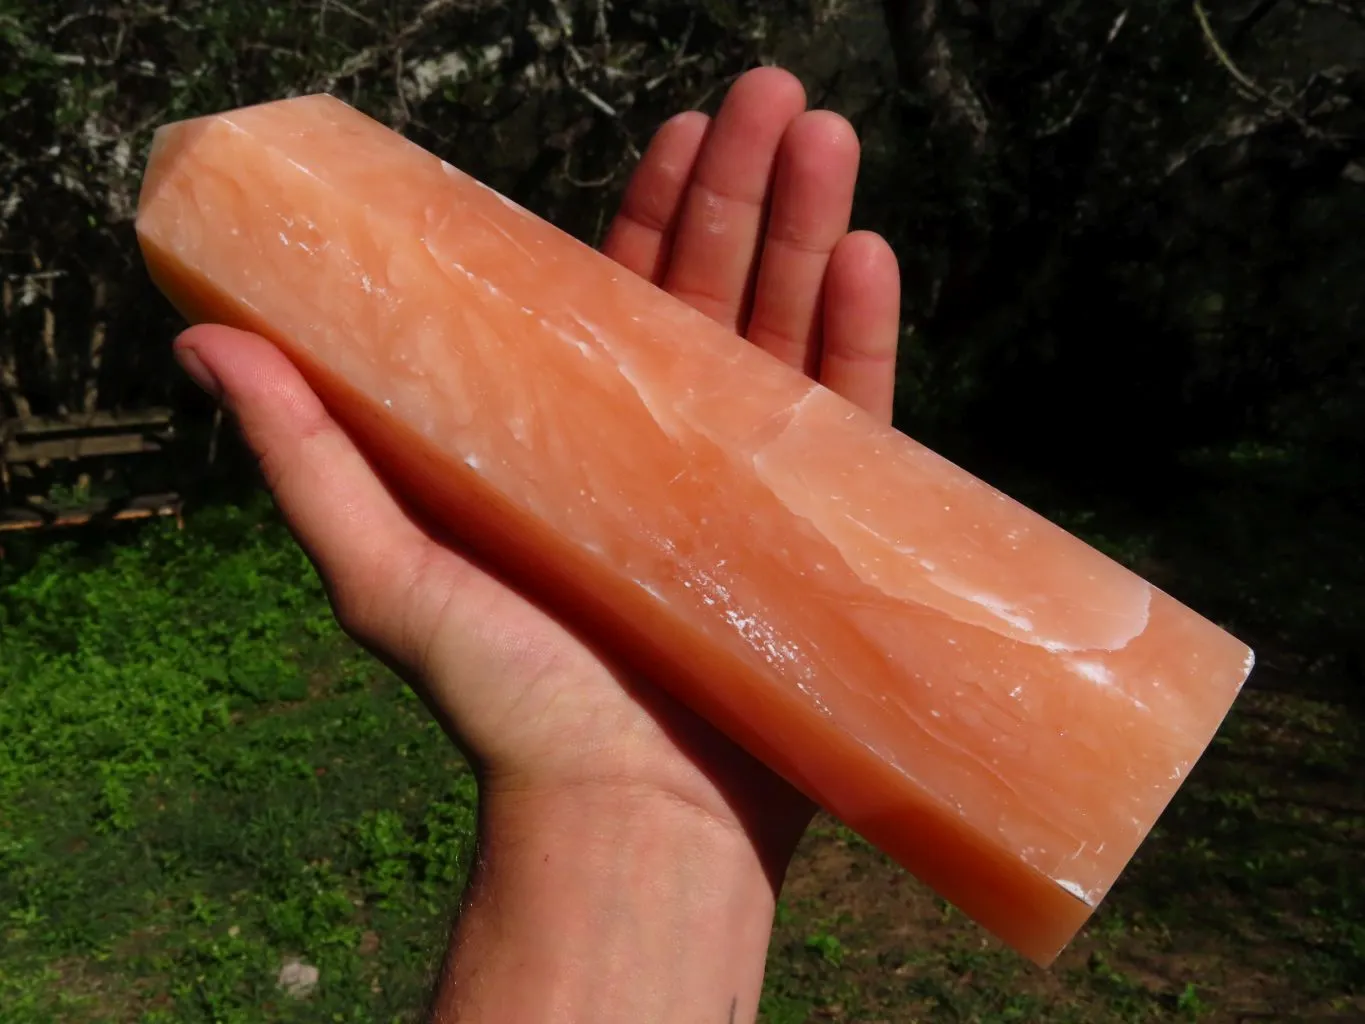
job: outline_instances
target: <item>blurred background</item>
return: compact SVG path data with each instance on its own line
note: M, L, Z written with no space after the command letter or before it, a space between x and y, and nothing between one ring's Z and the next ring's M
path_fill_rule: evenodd
M309 91L332 91L589 243L600 240L635 162L657 124L682 108L714 109L735 76L761 62L785 65L859 129L866 151L855 220L895 245L907 285L898 426L1108 552L1255 646L1258 668L1213 747L1081 939L1048 974L1025 966L835 823L823 819L803 847L779 915L763 1008L765 1021L1365 1020L1365 621L1365 5L1359 0L1224 0L1218 3L1000 0L348 0L0 1L0 1021L391 1021L417 1018L467 862L475 794L469 776L405 691L336 633L317 582L268 507L234 437L169 360L177 317L146 280L131 228L150 133L163 122Z

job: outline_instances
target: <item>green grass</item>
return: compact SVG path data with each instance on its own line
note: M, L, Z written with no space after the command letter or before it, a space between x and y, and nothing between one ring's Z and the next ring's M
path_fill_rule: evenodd
M56 1021L383 1021L409 1019L422 1005L463 878L476 813L473 780L419 703L338 633L313 572L283 530L264 514L229 511L199 516L183 534L171 526L146 528L124 545L84 550L69 541L52 545L4 569L0 622L0 1020L10 1024ZM281 998L275 978L289 956L320 968L320 986L306 1002Z
M1365 759L1365 728L1339 707L1301 697L1253 691L1245 694L1207 754L1091 922L1049 972L1039 971L993 941L841 825L822 820L808 837L778 916L765 1005L769 1021L810 1021L1113 1022L1365 1019L1365 812L1358 795Z
M312 569L268 511L227 509L196 514L182 532L169 523L128 530L106 543L87 533L15 550L0 565L0 1024L409 1021L420 1018L466 872L476 813L475 785L465 766L414 696L338 632ZM807 837L779 909L761 1012L766 1024L841 1021L1233 1021L1243 1014L1365 1014L1365 810L1359 802L1365 743L1360 717L1339 705L1285 692L1249 692L1088 929L1050 972L1039 972L995 943L844 826L822 819ZM319 968L320 986L305 1000L288 999L277 986L279 969L292 958Z

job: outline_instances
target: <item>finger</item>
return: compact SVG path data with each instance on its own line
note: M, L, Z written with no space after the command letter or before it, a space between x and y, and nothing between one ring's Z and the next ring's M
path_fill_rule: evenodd
M794 75L776 68L760 68L746 74L731 88L704 142L684 202L663 287L700 311L734 330L741 330L746 321L766 204L779 145L789 123L805 109L805 91Z
M626 189L621 209L614 220L602 247L605 254L632 272L656 284L663 281L683 199L710 122L707 116L699 112L688 112L671 118L656 133Z
M821 296L831 253L848 231L860 156L856 132L845 119L826 110L805 113L792 121L783 138L777 160L772 206L767 225L747 338L776 357L814 377L820 366Z
M408 516L292 364L276 347L255 335L219 326L200 326L187 331L176 341L175 354L187 373L219 393L260 464L265 480L294 535L317 567L343 625L368 645L382 649L409 667L416 667L424 654L417 640L426 624L437 621L463 571L473 574L474 570L432 541Z
M869 232L855 232L844 237L831 256L825 283L823 341L819 378L821 383L888 423L892 418L901 297L900 273L895 254L881 237Z

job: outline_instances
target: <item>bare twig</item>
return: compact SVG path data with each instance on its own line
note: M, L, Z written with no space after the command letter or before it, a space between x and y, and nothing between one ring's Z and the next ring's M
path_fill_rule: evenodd
M619 112L597 94L576 80L570 71L565 67L565 78L568 85L591 105L601 112L614 119L620 119Z
M564 179L579 189L598 189L606 187L615 179L617 172L614 168L598 179L579 179L571 171L571 153L566 151L562 172Z
M1219 39L1200 0L1193 0L1193 10L1206 42L1217 61L1222 65L1232 79L1246 94L1262 102L1271 110L1294 123L1310 138L1321 139L1326 137L1325 133L1310 123L1290 105L1257 83L1238 66Z
M56 349L55 291L53 283L57 277L46 273L39 287L39 295L46 300L42 308L42 318L41 343L46 360L49 379L56 380L58 375L59 361ZM36 253L31 256L35 273L44 274L42 262ZM68 410L64 403L59 403L58 411L64 415Z
M605 46L610 46L610 40L608 32L607 11L608 4L606 0L596 0L595 36L597 41Z
M405 59L404 50L400 47L394 53L394 80L395 92L400 113L400 128L406 126L411 120L411 113L404 93L403 82Z
M574 29L572 17L563 0L550 0L558 23L564 47L580 71L587 67L587 62L573 45L573 39Z
M596 109L614 120L619 120L621 115L615 107L578 79L576 72L587 71L592 64L573 43L573 27L572 16L563 0L550 0L560 29L563 47L569 58L563 69L564 80L569 87ZM598 0L595 4L595 21L594 30L597 42L606 47L608 42L605 0Z
M1094 69L1081 90L1072 108L1067 115L1044 127L1037 137L1041 139L1051 137L1061 133L1076 121L1090 96L1101 72L1105 56L1126 25L1130 14L1130 8L1125 8L1112 23L1105 40L1096 56Z
M1218 149L1252 137L1275 120L1269 116L1263 114L1259 116L1242 115L1233 118L1215 130L1204 135L1179 151L1166 162L1166 176L1173 175L1200 153L1213 149Z
M93 283L93 295L92 312L95 319L91 329L87 357L86 378L82 404L85 412L94 412L98 404L100 373L102 368L107 329L106 316L107 294L107 283L104 278L96 276Z
M959 68L947 29L942 23L940 0L884 0L884 8L896 39L894 43L903 74L913 66L920 87L937 108L938 117L965 139L972 151L985 149L990 130L990 123L983 104L967 75Z
M223 406L220 404L216 406L210 434L207 456L207 463L212 466L216 462L223 419Z
M91 10L64 15L45 29L50 37L60 34L72 25L85 20L100 18L111 18L116 17L116 12L107 10Z
M320 14L320 30L327 14L332 10L336 10L374 29L375 23L373 19L361 13L341 0L322 0Z
M332 92L339 82L372 69L387 55L404 49L417 39L428 27L432 21L451 11L458 10L474 12L485 8L489 5L483 0L429 0L418 11L411 21L382 42L362 49L354 54L330 73L315 78L307 91L314 92Z
M7 344L0 351L0 390L9 401L13 414L19 417L31 416L31 408L24 394L18 374L16 354L13 348ZM15 304L14 288L11 279L7 278L0 286L0 306L7 319L12 315Z
M675 77L677 71L696 63L702 59L701 54L693 54L679 59L668 69L655 76L646 82L644 87L647 92L651 92L671 79Z
M1282 107L1283 103L1259 85L1241 70L1218 38L1200 0L1194 0L1193 9L1203 35L1214 56L1224 67L1235 82L1251 95L1273 106Z
M687 24L674 52L673 60L668 68L645 83L645 91L652 92L682 68L699 60L701 55L686 56L686 52L695 28L695 12L690 12Z
M53 280L66 276L67 271L63 270L53 270L28 273L7 275L5 280L14 281L23 281L28 282Z

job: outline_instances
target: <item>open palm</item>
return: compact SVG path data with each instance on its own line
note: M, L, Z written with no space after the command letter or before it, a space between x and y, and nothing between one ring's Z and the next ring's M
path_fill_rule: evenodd
M661 692L625 676L552 618L454 551L432 540L391 494L286 358L262 339L222 327L202 325L183 334L176 351L186 370L217 393L235 416L287 521L319 569L344 628L405 675L479 768L483 785L507 792L566 792L589 785L631 797L656 792L746 835L771 875L779 875L812 810L803 798ZM896 260L880 237L847 231L859 157L852 127L833 113L805 111L805 95L796 79L777 69L759 69L736 82L714 122L699 113L681 114L660 129L638 169L604 247L608 255L885 419L890 417L899 307Z

